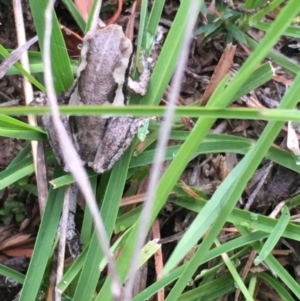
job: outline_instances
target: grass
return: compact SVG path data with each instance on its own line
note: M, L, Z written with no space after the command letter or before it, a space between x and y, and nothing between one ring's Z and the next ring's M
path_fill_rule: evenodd
M286 120L300 120L295 109L300 91L300 75L296 76L293 83L282 99L279 108L271 110L247 109L226 109L233 101L272 78L272 67L261 62L268 56L288 71L296 74L300 67L273 52L272 48L281 36L287 34L294 36L298 33L291 23L300 10L298 0L289 0L275 20L267 24L261 22L262 17L272 9L278 7L282 1L274 0L270 5L254 14L243 19L243 24L238 24L234 12L215 21L214 27L199 28L197 32L204 32L207 39L220 31L226 32L229 40L247 41L254 50L232 81L228 82L224 79L214 93L205 107L178 108L175 116L186 116L198 118L191 132L172 129L170 138L182 141L178 145L166 147L166 159L172 161L157 183L148 229L171 197L172 192L176 194L175 204L198 213L196 217L173 251L165 264L162 277L134 297L134 301L147 300L161 289L169 286L166 300L216 300L226 294L235 292L238 285L245 300L254 300L254 288L262 278L285 300L295 300L300 298L299 285L271 252L277 241L282 237L300 241L300 226L288 220L290 208L285 207L282 215L278 220L255 214L234 208L249 181L265 157L299 173L300 169L293 154L272 145ZM112 248L116 250L123 249L115 263L122 283L126 281L136 239L141 221L140 207L123 215L120 205L126 182L140 173L139 182L149 173L145 166L152 163L155 149L151 140L149 147L136 157L132 157L133 149L129 149L112 171L98 178L93 172L88 173L96 198L99 202L107 236L111 238L116 229L127 228ZM40 288L45 289L48 267L51 258L63 201L65 187L73 182L72 176L66 175L57 166L51 182L58 188L50 188L47 205L38 233L31 262L26 276L0 266L0 274L8 276L24 284L19 300L35 300ZM112 300L111 281L105 274L101 274L100 266L105 266L105 258L93 229L90 209L86 206L79 238L84 244L84 251L66 270L58 286L66 297L76 300ZM188 13L192 0L181 2L153 72L148 92L137 107L115 108L84 108L86 114L122 113L135 115L162 116L164 109L157 107L172 77L178 58L186 24L190 21ZM178 180L191 158L197 154L230 152L244 155L240 161L210 198L188 193ZM73 81L72 67L56 18L54 18L51 50L56 92L65 91ZM268 124L257 141L223 134L209 134L217 118L268 120ZM46 140L45 134L40 128L29 126L6 115L0 115L0 135L29 140ZM149 14L145 9L145 0L140 28L138 49L150 49L165 1L155 1ZM27 156L28 147L0 175L0 190L12 185L34 172L33 160ZM272 272L251 274L243 280L234 262L252 250L257 250L259 260L263 260ZM43 13L47 1L31 0L30 4L40 43L43 44L44 24ZM225 243L219 243L218 237L226 221L231 223L239 230L239 236ZM258 44L245 35L242 26L265 30L266 34ZM42 113L43 108L18 108L4 108L2 114L14 114ZM144 263L158 250L155 243L146 252L140 251ZM80 28L84 28L84 22L76 12L76 8L69 4L70 9ZM72 114L82 114L82 109L65 107L61 112ZM198 246L187 264L179 264L194 246ZM229 272L217 278L217 272L225 263ZM213 260L215 265L199 274L205 263ZM184 291L191 281L197 282L196 288ZM245 1L248 8L264 1ZM203 1L197 1L195 9L204 10ZM46 156L49 163L55 162L50 151ZM153 122L152 131L157 133L157 122ZM232 26L223 26L228 22Z

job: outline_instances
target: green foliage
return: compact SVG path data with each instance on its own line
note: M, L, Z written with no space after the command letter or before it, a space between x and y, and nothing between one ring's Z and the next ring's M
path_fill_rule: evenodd
M24 219L25 207L24 203L19 201L15 199L7 199L4 203L3 207L0 211L0 214L2 222L6 225L7 225L11 224L13 217L17 223L21 222Z
M196 212L197 216L174 250L166 263L163 277L134 297L134 301L148 300L160 289L172 284L166 300L215 300L227 293L234 292L238 284L246 300L253 300L254 289L257 279L263 279L273 287L284 300L293 300L292 293L300 299L299 285L270 252L281 236L300 242L300 227L289 220L288 208L284 208L284 214L278 220L234 208L248 182L261 162L266 158L295 171L300 172L295 156L288 152L274 147L272 143L286 120L299 120L299 113L295 109L300 91L300 76L298 76L282 100L279 108L272 110L246 109L226 109L233 101L265 83L273 77L273 71L270 63L262 63L267 56L293 74L299 73L299 67L271 49L282 34L299 37L299 30L290 24L300 11L298 0L289 0L275 20L267 24L261 21L263 16L280 5L282 1L274 0L268 6L252 15L234 11L222 5L219 16L206 14L202 1L198 1L196 9L207 15L208 23L196 29L196 34L204 34L204 43L216 34L226 33L228 42L239 41L253 47L253 52L241 67L234 79L229 84L225 78L214 93L205 107L178 108L175 116L187 116L197 118L194 128L189 132L173 128L170 138L182 142L167 147L165 159L171 162L160 179L156 191L153 210L149 213L152 223L168 200L182 207ZM99 202L107 236L111 238L114 232L126 231L113 246L114 250L123 249L117 260L117 267L121 281L125 283L139 226L141 207L124 213L120 206L126 181L130 179L137 184L149 175L147 166L153 162L159 124L153 120L150 125L150 134L146 139L143 153L133 156L133 147L129 149L112 171L99 178L90 170L89 175L95 195ZM65 114L127 114L141 116L162 116L164 109L157 107L170 81L177 63L186 24L189 20L188 13L192 0L181 2L153 72L148 92L141 102L143 106L129 106L125 108L89 108L65 107L60 110ZM30 266L25 276L0 266L0 275L6 275L24 284L20 300L35 300L43 282L52 253L63 200L64 187L74 181L71 175L67 175L57 168L51 182L57 189L50 188L47 206L40 226ZM105 260L92 226L92 221L89 210L86 205L80 235L84 250L65 273L59 287L71 300L112 300L109 277L99 280ZM231 152L244 156L211 197L191 187L201 198L192 197L186 193L178 179L190 160L197 154ZM45 132L37 127L33 127L2 114L45 114L46 108L2 108L0 119L0 135L15 138L30 140L46 140ZM66 90L73 80L73 67L70 62L57 20L54 13L52 44L53 74L56 90L60 92ZM208 133L217 118L270 120L258 141L230 135ZM35 192L36 188L29 185L26 178L35 172L28 146L0 175L0 190L14 184L25 191ZM155 0L151 11L143 1L139 35L138 50L150 50L165 2L161 0ZM266 262L274 274L266 273L251 275L243 281L239 277L235 263L241 256L254 249L258 251L258 260ZM43 14L47 1L31 0L30 4L40 41L43 46L44 24ZM240 230L241 236L222 244L216 238L227 221L233 224ZM21 219L24 207L12 201L13 207L7 202L0 214ZM244 29L253 27L267 31L259 44L250 39ZM83 32L86 25L71 2L66 0L66 5ZM203 264L214 259L217 265L194 277L197 269ZM42 71L42 51L31 60L33 70L39 64L38 72ZM188 263L176 266L193 247L196 251ZM266 1L248 1L244 4L246 8L258 7ZM142 255L144 261L148 260L157 246L153 245ZM226 264L230 272L220 277L216 277L218 269ZM197 288L182 293L191 280L195 282ZM26 75L18 64L9 71ZM50 151L46 155L48 163L55 163L54 155ZM228 258L223 262L220 256L228 252ZM290 207L298 205L299 200L294 200ZM1 55L6 56L7 52L0 47ZM42 89L42 83L35 84ZM177 197L170 197L172 191ZM135 185L130 192L135 193ZM265 240L265 246L260 242Z
M226 39L227 43L231 43L235 40L236 41L245 42L245 34L239 27L240 20L243 15L242 13L233 11L228 8L224 9L226 10L219 12L222 14L219 16L217 15L207 14L208 24L202 26L195 31L196 34L204 34L204 43L217 34L224 33L228 34Z

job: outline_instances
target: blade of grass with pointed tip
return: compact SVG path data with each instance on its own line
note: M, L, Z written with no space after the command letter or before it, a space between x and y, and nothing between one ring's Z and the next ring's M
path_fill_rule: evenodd
M80 28L83 33L85 31L86 23L82 17L73 1L69 0L62 0L62 1L66 6L73 17L77 24Z
M20 63L16 62L13 67L10 68L6 74L7 75L17 74L21 74L27 77L28 80L39 89L42 91L45 91L45 87L40 83L29 73L24 69ZM0 43L0 52L4 58L8 57L9 53ZM16 73L12 73L11 70L12 70L15 69L17 70Z
M30 130L42 133L45 133L41 128L29 125L26 123L11 117L3 115L0 115L0 126L3 127L13 128L23 130Z
M275 246L276 245L283 234L288 224L289 224L290 216L289 210L287 206L284 206L282 210L282 214L273 230L268 238L265 242L258 256L255 258L254 263L256 265L260 264L272 251Z
M255 216L250 212L235 208L230 214L227 219L228 221L237 225L241 224L246 225L250 228L270 234L277 224L277 220L260 214L255 214ZM188 198L183 199L179 198L172 201L179 206L195 212L201 212L204 207L208 202L200 199ZM281 236L291 239L295 240L300 241L300 226L291 222L290 222Z
M265 260L265 262L269 268L271 272L275 277L280 278L283 283L293 292L298 299L300 298L300 294L299 285L295 279L293 277L272 254L269 254ZM250 230L240 225L236 225L236 226L240 233L244 235L250 233ZM261 242L257 241L253 243L252 244L253 248L258 252L260 252L262 248L262 246ZM273 288L276 289L276 287Z
M207 262L219 256L223 253L232 251L233 250L238 249L244 246L249 244L254 241L257 241L265 237L269 234L262 232L256 232L232 240L225 243L219 247L212 249L207 253L203 262ZM177 268L172 271L167 275L147 288L147 289L139 294L133 298L133 301L143 301L148 299L160 289L166 286L178 278L182 273L188 264L188 262ZM240 255L238 253L230 257L233 259Z
M254 301L253 296L251 296L243 280L237 271L235 266L227 254L228 253L223 253L222 256L223 259L234 281L235 287L238 287L246 300L250 301ZM215 244L217 247L221 245L217 238L216 240L215 238Z

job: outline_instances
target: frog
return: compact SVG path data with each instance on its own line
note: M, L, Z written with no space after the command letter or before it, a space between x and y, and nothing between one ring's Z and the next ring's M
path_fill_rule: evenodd
M133 50L133 46L131 40L125 36L122 27L116 24L112 24L103 28L99 28L91 30L86 34L83 40L81 52L81 62L77 70L77 82L69 101L69 105L104 105L123 106L127 103L126 86L130 91L141 95L145 95L151 74L151 60L146 59L143 63L143 69L139 81L133 81L129 76L129 68L131 61ZM71 116L69 119L71 130L76 148L83 162L88 164L96 173L103 173L112 168L115 163L119 160L134 138L139 128L143 124L144 118L134 118L130 116L119 116L115 117L107 116Z

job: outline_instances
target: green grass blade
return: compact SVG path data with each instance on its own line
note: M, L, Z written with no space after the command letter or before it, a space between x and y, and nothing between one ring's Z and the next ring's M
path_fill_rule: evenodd
M1 127L5 127L19 129L25 129L35 131L42 133L45 133L41 128L29 125L26 123L11 117L4 115L0 115L0 125Z
M251 233L235 239L231 241L225 243L219 247L214 248L207 252L203 261L203 263L207 262L219 256L224 253L240 248L251 243L267 237L268 234L261 232L254 232L256 233ZM186 263L181 266L177 268L172 271L167 275L160 280L154 283L145 290L132 299L135 301L143 301L148 299L160 289L166 286L170 283L177 279L182 274L184 269L186 268L189 263ZM239 255L238 253L231 257L232 260Z
M196 301L200 299L198 298L205 297L203 300L215 300L219 297L221 297L225 295L231 291L235 289L234 281L227 276L229 275L225 275L218 278L210 282L203 285L201 285L197 288L190 291L184 294L179 298L178 297L178 301Z
M269 275L266 273L262 273L258 274L258 277L266 281L269 285L275 289L284 301L295 301L295 300L286 289L284 285L283 285L277 280L273 277Z
M277 277L296 295L298 299L300 298L300 294L299 285L296 281L274 256L270 253L265 260L265 262L270 269L271 272ZM250 233L250 230L246 228L239 225L235 225L241 233L245 235ZM253 248L258 252L260 252L262 248L262 244L258 241L253 243L252 244ZM276 289L276 287L273 288Z
M262 249L261 251L254 261L254 264L257 265L264 261L266 257L270 254L275 246L276 245L283 234L288 224L290 219L290 215L289 210L287 206L284 206L282 210L282 214L273 230L267 240L264 244Z
M21 273L2 264L0 264L0 275L10 278L16 281L21 284L23 284L24 283L25 275L24 275Z
M162 12L165 4L165 0L155 0L153 4L149 17L147 26L147 30L149 34L153 37L155 36L157 28L159 24L161 17Z
M71 14L79 27L83 33L85 31L86 23L79 12L73 1L69 0L62 0L62 1L68 9Z
M13 138L28 140L32 140L41 141L45 140L45 135L35 131L22 130L18 129L14 129L2 128L0 126L0 136L6 137Z
M271 1L269 5L262 10L261 10L254 15L250 17L249 22L250 24L254 25L258 22L267 14L273 10L274 10L279 7L279 5L285 0L273 0L275 1Z
M50 189L48 199L43 217L40 226L38 234L36 239L35 246L28 270L26 276L24 283L19 299L21 301L36 300L41 284L45 270L49 261L53 243L54 242L62 208L63 201L64 195L64 189L60 189L56 190ZM59 170L54 173L60 172Z
M295 75L299 72L300 72L300 66L290 60L285 56L274 51L270 51L268 54L269 57L273 59L275 63L279 64L281 66L286 70L289 72L290 72ZM253 49L255 49L258 45L258 43L252 39L248 37L247 38L247 42L249 46Z
M234 279L235 285L236 286L240 289L246 300L250 301L254 301L253 296L251 296L244 282L241 277L237 271L235 266L231 261L227 254L225 252L222 257L233 279ZM220 246L220 244L218 240L216 238L215 242L216 246Z
M186 24L189 18L188 13L191 1L191 0L182 1L171 28L169 32L163 48L159 56L158 60L154 69L152 75L148 90L146 95L143 99L143 103L150 104L157 104L160 102L164 92L170 80L177 62L180 47L179 47L182 40ZM204 0L200 0L197 4L197 8L200 12L200 8Z
M12 167L14 164L18 163L27 157L31 150L31 148L30 144L27 144L19 153L11 162L8 167Z
M53 13L52 35L51 38L51 52L52 68L54 84L56 92L60 93L68 89L71 85L73 81L73 77L70 60L68 55L67 50L61 31L56 15ZM39 40L39 44L42 51L43 51L45 27L45 11L48 1L44 0L29 0L31 10L38 36Z
M218 221L214 224L202 243L194 257L191 261L190 265L179 279L166 300L172 300L172 298L177 298L194 272L213 242L214 238L219 232L239 198L246 184L254 172L264 156L268 148L276 137L282 126L282 122L270 122L262 134L256 145L239 163L219 187L208 204L203 209L194 221L175 249L165 267L165 273L171 270L185 253L189 249L197 242L204 230L211 226L209 222L214 221L218 216ZM294 107L298 100L294 97L300 93L300 75L298 75L294 83L285 95L280 105L282 107ZM214 215L215 218L207 217L207 214ZM203 218L208 222L203 226ZM201 231L199 231L199 225L202 225ZM214 211L217 210L218 214ZM198 227L197 231L194 230Z
M227 221L236 224L246 225L250 228L270 234L277 224L277 220L260 214L254 214L250 212L235 208L230 214L227 219ZM198 199L197 200L189 198L185 198L183 199L179 198L173 201L173 202L179 206L197 212L201 212L204 206L206 205L207 201L202 200ZM300 226L294 223L290 222L281 236L295 240L300 241Z
M250 92L254 90L273 78L274 74L274 72L270 62L267 62L262 65L255 70L251 75L247 82L245 83L234 97L234 100L236 100Z
M20 63L16 62L13 67L10 68L6 74L7 75L17 74L21 74L27 77L28 80L39 89L42 91L45 91L45 87L40 83L29 73L24 69ZM0 44L0 54L4 57L2 58L6 58L9 56L9 52ZM16 73L12 73L13 68L17 70Z
M127 176L127 172L132 150L130 147L121 159L114 167L111 173L106 189L101 208L101 214L104 222L107 235L109 237L111 236L117 216L121 199L122 198L123 190ZM100 273L99 266L103 258L103 253L99 246L98 238L94 232L90 243L85 263L81 273L75 293L73 301L90 300L94 294ZM85 279L91 279L87 282ZM97 296L96 300L98 300Z
M87 250L89 248L85 248L81 253L79 256L67 271L66 271L61 280L58 284L57 287L61 292L64 292L80 272L84 264L86 258Z
M177 107L175 111L175 117L203 117L211 119L223 118L232 119L239 119L262 120L270 121L271 120L284 121L288 120L295 121L300 121L300 116L297 109L267 109L241 108L220 108L223 104L219 104L217 107L197 107L193 106L183 107ZM82 116L89 115L112 115L116 116L125 115L130 115L139 117L144 116L164 116L164 107L152 106L141 106L137 105L133 106L130 105L121 107L113 106L60 106L60 113L63 115L78 115ZM26 115L30 114L35 115L42 115L49 114L50 110L48 107L1 107L1 113L14 116L21 115Z
M238 165L236 168L240 168L240 165L244 164L251 165L249 170L245 165L246 175L244 180L238 172L239 181L239 189L233 190L234 186L232 187L232 191L235 191L237 197L240 195L239 191L245 187L244 183L240 183L246 181L251 177L257 166L264 156L282 126L282 122L270 122L263 133L252 151L250 151ZM184 256L185 252L191 248L201 236L201 233L194 235L196 225L203 217L200 213L192 225L195 223L194 227L190 227L186 234L194 238L187 246L187 242L183 237L165 267L166 271L168 271L174 267L176 261L172 262L172 257L177 258ZM241 68L237 76L233 79L232 84L228 86L223 95L223 98L227 100L230 96L229 92L234 94L238 88L237 83L242 84L247 77L251 68L256 62L257 58L256 53L260 48L260 44L253 54L245 63ZM300 76L297 76L294 83L285 95L280 105L281 108L293 108L297 102L294 97L300 92L300 88L296 86L300 84ZM276 22L281 25L282 19L286 22L286 18L288 17L292 19L290 14L296 12L292 10L300 10L299 6L294 4L297 2L291 1L289 6L286 6L280 15L274 23L274 29L279 30L279 26ZM219 193L223 194L225 192L219 192L226 188L223 185L232 186L232 180L230 174L220 186L208 206L209 210L214 210L211 203L213 199L218 203L222 204L220 196L218 196ZM263 46L264 42L269 43L271 38L275 42L273 34L279 35L277 34L281 32L274 32L270 30L266 35L261 43ZM264 55L268 53L268 49L266 45L264 49L260 49L263 53ZM202 122L198 121L194 129ZM285 30L281 26L280 31ZM268 36L272 34L272 38ZM257 53L259 57L261 53ZM252 169L252 173L248 172ZM207 218L206 214L203 218ZM250 68L247 71L246 67ZM234 204L231 204L233 209ZM171 162L174 163L175 159ZM178 254L182 254L179 257ZM191 137L193 132L192 132L190 136ZM169 168L170 170L172 163Z
M93 222L92 218L91 213L88 206L85 206L84 214L83 218L82 225L80 233L80 241L83 245L87 245L90 242L93 228ZM94 195L96 195L97 183L97 176L92 176L94 177L90 177L90 181Z
M0 190L16 182L24 177L29 175L33 173L34 171L34 167L33 163L32 158L26 158L12 165L11 165L3 171L0 174ZM57 161L56 160L53 155L49 157L47 157L47 163L54 163Z
M177 251L181 250L185 254L186 250L191 248L193 243L192 234L195 242L200 238L202 232L195 232L195 226L202 222L201 217L203 218L202 213L206 208L212 209L212 202L219 203L219 211L222 207L222 215L218 214L218 222L214 223L211 229L207 235L190 263L189 267L185 271L179 279L168 296L166 300L172 300L177 299L192 275L201 261L204 255L210 247L214 239L219 232L227 217L233 209L247 182L250 178L267 151L268 148L277 135L282 126L282 122L270 122L261 136L256 145L240 162L222 184L218 188L209 204L202 211L197 217L186 233L189 240L189 245L182 249L184 242L188 242L183 237L165 267L165 273L171 270L182 255ZM297 102L295 97L300 91L297 86L300 82L300 76L298 76L291 88L285 95L281 103L280 107L290 108L295 106ZM280 16L289 17L285 14L292 14L290 10L299 8L291 0L290 5L285 7ZM248 66L252 64L246 62L241 69L240 78L237 77L234 79L236 83L242 80L247 75L241 71L245 65ZM224 92L224 99L227 90L234 93L234 83ZM237 178L233 185L232 181L232 177ZM282 21L279 16L274 25L278 20ZM266 39L271 29L265 37ZM268 49L264 49L265 54ZM250 56L248 61L252 61ZM207 229L210 224L207 225Z
M188 19L187 13L190 6L191 0L182 2L177 12L172 28L169 33L166 43L170 46L171 53L169 54L165 52L165 56L166 62L160 61L161 66L159 67L164 74L157 74L159 81L154 86L154 82L150 82L150 90L153 92L147 93L146 98L153 103L157 103L160 99L169 80L174 68L177 56L178 49L175 54L173 49L178 48L177 44L181 41L185 26ZM198 135L191 141L194 147L185 154L183 161L177 160L178 165L173 163L173 170L170 166L165 174L159 183L156 195L158 196L154 205L153 211L151 214L150 224L153 221L164 204L170 192L174 186L179 176L183 170L191 155L198 144ZM127 243L124 248L117 261L118 269L121 280L125 280L127 271L129 267L129 260L132 256L133 247L135 243L138 227L136 226L129 237ZM107 279L97 297L97 300L111 300L110 283L110 279ZM165 66L171 66L167 73L169 72L165 79L165 72L167 68ZM195 9L199 9L203 2L200 0ZM209 130L209 124L205 129ZM156 64L156 71L158 67L158 63ZM191 132L195 134L196 129ZM192 22L194 20L188 20ZM156 78L153 75L152 78ZM155 87L156 93L154 90Z

